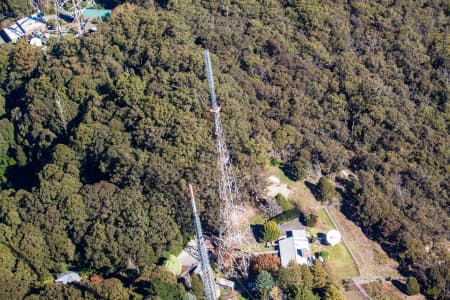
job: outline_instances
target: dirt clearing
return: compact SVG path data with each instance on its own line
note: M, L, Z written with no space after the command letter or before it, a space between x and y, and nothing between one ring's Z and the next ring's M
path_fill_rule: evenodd
M309 189L308 189L303 181L298 181L296 182L291 180L285 176L282 170L276 167L269 167L266 172L268 176L267 180L268 184L266 195L273 198L279 193L280 193L288 199L301 210L313 210L318 209L321 205L315 198Z
M267 180L268 184L267 191L267 196L271 198L275 198L277 194L282 194L284 197L289 198L293 191L289 188L287 184L283 183L281 183L280 179L275 176L269 176Z

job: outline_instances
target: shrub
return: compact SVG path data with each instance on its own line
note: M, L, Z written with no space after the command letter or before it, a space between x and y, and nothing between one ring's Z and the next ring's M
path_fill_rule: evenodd
M334 200L338 195L334 187L330 181L324 176L322 176L319 181L317 185L318 189L318 197L321 202L326 202Z
M270 242L274 241L278 239L280 234L280 231L276 222L272 221L269 221L264 224L263 233L263 238L266 242Z
M408 295L416 295L420 293L420 287L418 282L416 278L412 276L407 277L406 288Z
M282 208L283 212L286 211L287 211L293 208L293 206L283 195L279 193L280 194L277 194L275 199L276 199L277 204Z
M270 254L262 254L256 256L253 261L253 270L255 273L259 273L263 270L273 273L277 272L281 263L280 258L279 256L275 256Z
M429 297L433 299L436 299L438 297L439 293L439 291L437 287L431 287L425 290L425 294Z
M178 258L176 256L172 255L170 255L166 261L165 260L164 266L167 270L176 276L180 275L182 271L182 265Z
M289 221L293 219L298 218L300 217L301 213L297 208L293 208L271 219L272 220L276 222L277 224L281 224L285 222Z
M278 159L274 157L273 156L270 160L270 164L271 166L280 167L281 165L281 161Z
M311 213L308 215L302 214L302 223L307 226L310 227L314 227L316 224L318 220L318 216L313 213Z
M320 252L320 256L325 260L327 260L329 257L329 252L324 250Z

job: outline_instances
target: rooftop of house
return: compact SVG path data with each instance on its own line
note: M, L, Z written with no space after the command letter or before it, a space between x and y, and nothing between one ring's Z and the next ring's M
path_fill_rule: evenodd
M286 238L279 240L279 251L281 260L281 264L285 267L293 260L300 264L307 264L312 256L311 251L309 245L308 235L305 230L294 230L286 232Z
M34 14L24 18L17 20L14 24L7 27L3 29L4 34L10 41L15 42L22 37L35 31L46 29L47 27L42 14L38 13L39 14Z
M65 284L73 282L80 282L82 278L80 277L78 273L72 271L68 271L58 275L57 279L55 281L56 283L60 283Z

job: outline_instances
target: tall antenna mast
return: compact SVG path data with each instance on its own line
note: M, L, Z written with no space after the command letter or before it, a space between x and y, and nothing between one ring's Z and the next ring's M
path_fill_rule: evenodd
M213 76L209 51L205 49L204 53L205 67L210 91L211 105L211 111L214 117L217 159L220 175L219 184L220 212L219 245L218 260L219 268L223 271L231 265L226 261L232 259L231 263L235 263L240 260L240 268L244 276L247 276L247 271L248 263L247 256L243 250L243 246L247 244L247 234L249 230L248 220L242 216L243 205L232 169L231 162L224 135L220 115L220 108L217 103Z
M205 299L209 300L217 300L215 285L213 276L211 268L209 263L209 259L203 237L200 220L196 208L195 199L192 186L193 185L189 184L189 189L191 200L192 207L193 211L193 216L195 228L197 246L200 259L202 274L201 278L203 283Z

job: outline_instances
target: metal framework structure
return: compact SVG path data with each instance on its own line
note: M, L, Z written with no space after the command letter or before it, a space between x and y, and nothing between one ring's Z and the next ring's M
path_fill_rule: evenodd
M210 91L211 105L211 111L213 114L215 126L215 134L218 166L220 174L219 185L219 197L221 205L220 210L220 223L219 236L217 240L219 248L218 255L218 265L221 270L228 273L233 272L233 267L237 267L241 271L242 275L247 276L248 261L249 255L245 250L248 245L248 235L250 227L247 219L241 215L244 210L243 205L233 172L229 153L226 144L220 116L220 108L217 103L213 76L209 51L205 49L204 53L205 67Z
M73 20L77 27L77 34L80 35L84 32L85 23L83 19L83 11L87 8L95 7L96 5L95 0L55 0L56 24L56 29L59 36L61 33L61 29L59 21L59 17L60 13L62 13L73 18Z
M38 0L30 0L30 4L33 12L38 11L39 11L39 5Z
M205 298L208 300L214 300L218 299L216 292L214 280L211 267L210 268L209 259L204 240L200 221L199 217L197 213L195 199L192 186L193 185L189 184L189 189L192 205L196 237L197 247L200 260L201 268L202 272L201 276L203 285Z

